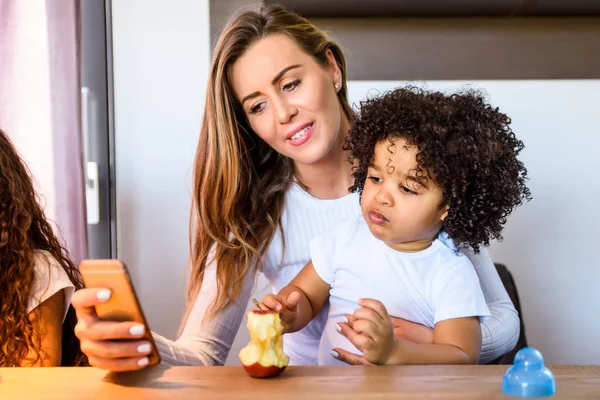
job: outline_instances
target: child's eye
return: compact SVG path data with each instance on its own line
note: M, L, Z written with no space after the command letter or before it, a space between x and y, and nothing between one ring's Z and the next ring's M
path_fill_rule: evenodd
M414 191L410 189L405 186L401 186L401 190L405 193L408 194L415 195L418 194Z
M294 81L289 83L285 85L283 85L282 90L286 92L290 92L295 91L300 84L301 83L300 80L296 80Z
M250 108L249 113L250 114L258 114L264 110L264 102L260 102L262 103L259 103Z
M368 176L367 179L368 179L375 183L379 183L383 180L382 179L376 176Z

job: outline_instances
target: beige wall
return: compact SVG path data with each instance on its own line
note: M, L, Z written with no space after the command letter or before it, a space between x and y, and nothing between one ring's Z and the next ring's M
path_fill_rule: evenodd
M209 27L208 0L128 0L112 2L115 134L118 237L117 253L130 267L137 291L152 328L161 334L174 339L184 310L185 286L184 276L189 252L188 230L191 196L191 178L193 159L201 120L209 61Z
M327 32L344 49L348 67L348 80L456 80L475 79L479 80L514 79L600 79L600 17L563 17L509 18L493 17L489 18L310 18L311 22ZM226 20L240 7L258 8L260 2L248 0L211 0L211 39L213 46Z

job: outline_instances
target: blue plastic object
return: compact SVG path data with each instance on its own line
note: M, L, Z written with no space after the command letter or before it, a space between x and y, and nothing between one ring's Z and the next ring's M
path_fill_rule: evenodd
M538 350L528 347L520 350L516 355L514 361L514 365L507 370L503 377L502 390L505 394L521 397L541 397L554 395L556 391L555 380L551 371L545 367L542 354Z

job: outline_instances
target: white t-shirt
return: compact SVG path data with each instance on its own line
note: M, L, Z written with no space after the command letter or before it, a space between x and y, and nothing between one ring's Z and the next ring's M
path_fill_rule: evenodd
M319 347L318 365L347 365L331 357L331 349L338 348L360 354L354 345L336 330L336 324L343 320L345 314L352 314L359 306L357 301L361 298L371 298L381 301L391 316L408 320L432 328L439 321L456 318L476 316L483 320L490 316L475 270L467 257L454 251L437 239L425 250L413 253L406 253L395 250L373 236L362 216L356 216L340 222L327 232L311 241L310 245L312 262L316 271L322 279L330 285L329 312Z
M332 228L341 221L360 214L360 205L358 193L351 193L343 197L335 199L316 199L297 184L293 183L286 196L285 205L281 219L285 241L285 252L282 246L281 231L277 231L266 252L262 271L271 284L273 293L277 293L291 281L310 260L310 241ZM283 340L284 353L290 357L290 365L317 365L317 350L327 316L328 305L321 312L304 328L300 331L284 335Z
M64 297L65 305L64 309L63 322L66 316L75 287L64 270L56 260L48 252L40 251L34 256L35 264L35 279L31 291L28 307L28 313L45 301L61 290L64 290Z

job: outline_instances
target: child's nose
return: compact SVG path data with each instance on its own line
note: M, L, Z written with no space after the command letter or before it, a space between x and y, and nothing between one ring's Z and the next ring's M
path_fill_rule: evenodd
M386 188L382 187L377 193L376 195L376 199L381 205L392 206L393 204L393 198L389 192Z

